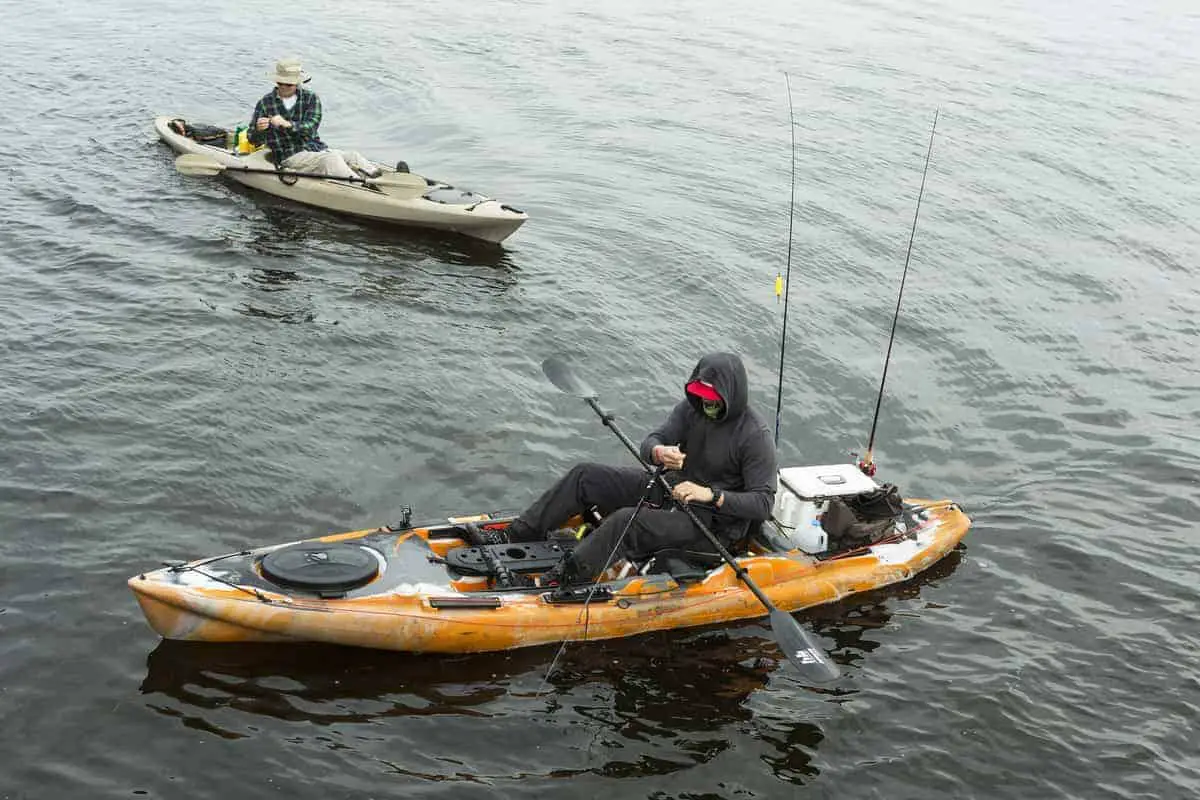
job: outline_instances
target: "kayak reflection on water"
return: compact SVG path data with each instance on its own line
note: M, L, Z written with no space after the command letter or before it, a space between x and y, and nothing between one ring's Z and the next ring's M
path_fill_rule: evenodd
M549 735L574 755L586 750L586 773L629 776L676 771L713 759L728 747L727 727L753 728L761 759L780 780L803 784L819 773L812 760L826 735L813 710L826 717L824 699L852 698L856 691L803 689L770 636L764 620L733 626L662 633L569 646L547 684L544 679L555 649L545 647L463 656L417 655L323 645L246 644L236 645L163 641L148 655L146 674L140 688L148 708L224 739L285 738L292 743L310 738L316 745L333 738L359 750L372 745L350 730L366 724L393 764L406 748L410 729L389 720L439 717L438 725L456 739L455 763L477 763L495 752L495 736L480 736L479 722L488 718L489 730L514 728L527 738L546 738L547 713L553 720ZM909 581L805 612L803 619L835 643L834 656L841 665L866 664L869 654L881 647L899 601L917 598L922 587L952 575L962 557L957 550L935 566ZM565 754L548 755L536 768L559 776L567 769ZM595 739L615 743L593 752ZM421 777L442 780L453 776L422 773ZM295 723L316 725L310 733Z

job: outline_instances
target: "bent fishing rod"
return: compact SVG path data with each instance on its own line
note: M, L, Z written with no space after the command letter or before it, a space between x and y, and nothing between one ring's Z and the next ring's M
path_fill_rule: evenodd
M777 273L775 281L775 294L778 302L782 294L784 307L779 362L779 373L774 442L777 448L779 440L782 398L782 380L786 343L786 335L788 315L788 291L790 287L790 273L793 237L794 206L795 196L795 125L789 74L784 72L787 91L791 140L790 150L791 158L791 179L786 264L785 270L786 278Z
M877 470L873 460L873 450L886 379L897 328L898 319L913 246L919 213L929 167L939 110L935 109L920 188L907 250L883 368L881 380L865 455L858 464L859 469L868 476L873 476Z

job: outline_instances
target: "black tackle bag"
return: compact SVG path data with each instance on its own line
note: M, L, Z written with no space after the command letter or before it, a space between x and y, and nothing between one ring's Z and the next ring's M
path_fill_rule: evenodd
M892 532L896 520L902 511L902 500L896 486L892 484L883 484L877 490L843 498L832 498L821 518L821 524L828 537L828 551L833 552L864 547L882 539Z

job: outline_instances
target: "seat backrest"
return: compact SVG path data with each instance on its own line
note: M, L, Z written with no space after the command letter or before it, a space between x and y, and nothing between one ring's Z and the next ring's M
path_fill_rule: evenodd
M753 541L760 535L763 528L763 521L755 520L749 522L742 536L732 542L728 548L732 555L737 556L747 553Z
M702 580L710 570L724 563L723 557L714 552L705 552L680 548L667 548L653 554L646 570L646 574L668 574L681 584Z

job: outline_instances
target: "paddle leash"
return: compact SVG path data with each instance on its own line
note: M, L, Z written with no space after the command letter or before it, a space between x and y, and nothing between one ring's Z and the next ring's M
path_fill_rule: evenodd
M935 109L920 188L919 192L899 290L878 394L865 455L857 465L866 476L873 476L877 470L873 460L873 449L887 374L896 333L899 314L913 246L919 213L929 167L939 110Z
M790 272L793 238L794 205L795 197L795 125L789 74L784 72L787 91L791 140L791 180L785 274L777 274L775 280L775 294L778 302L782 296L783 306L783 317L780 347L777 401L774 442L777 448L779 441L782 400L782 380L786 343L788 316L788 291L790 287Z

